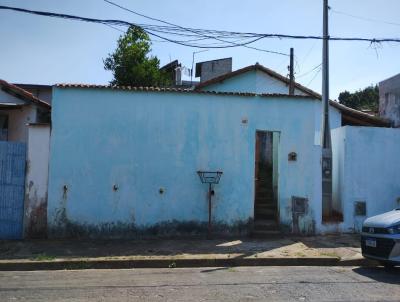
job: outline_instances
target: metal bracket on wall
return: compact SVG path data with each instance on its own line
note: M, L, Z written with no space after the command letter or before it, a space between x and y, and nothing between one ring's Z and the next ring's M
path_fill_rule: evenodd
M212 227L211 222L211 199L212 197L215 193L212 187L213 184L218 184L223 173L224 172L218 171L196 171L199 176L202 183L206 183L209 184L208 199L208 215L208 236L211 236Z

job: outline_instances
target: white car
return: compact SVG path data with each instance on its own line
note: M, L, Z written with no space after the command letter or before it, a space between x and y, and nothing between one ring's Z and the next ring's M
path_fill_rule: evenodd
M391 266L400 265L400 208L375 216L371 217L365 220L363 224L361 236L361 243L362 253L364 257L380 261L384 266Z

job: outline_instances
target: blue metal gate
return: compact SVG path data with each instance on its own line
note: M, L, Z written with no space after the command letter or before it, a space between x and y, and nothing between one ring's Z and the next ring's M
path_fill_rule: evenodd
M24 198L25 178L26 144L6 141L0 141L0 239L22 239L23 227Z

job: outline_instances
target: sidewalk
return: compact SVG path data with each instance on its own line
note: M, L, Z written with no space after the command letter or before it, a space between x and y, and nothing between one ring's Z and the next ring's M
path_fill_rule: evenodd
M375 263L364 259L360 252L359 235L328 235L324 236L304 237L288 237L276 239L220 239L206 240L202 239L180 240L48 240L22 241L0 241L0 270L21 270L64 269L111 268L172 267L227 266L291 265L305 265L309 266L324 265L374 265Z

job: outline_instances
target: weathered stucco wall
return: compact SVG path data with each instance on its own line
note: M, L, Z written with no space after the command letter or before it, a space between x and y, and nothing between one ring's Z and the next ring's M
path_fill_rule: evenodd
M400 155L400 130L396 129L346 126L332 131L333 145L334 185L334 195L342 205L344 217L344 222L335 227L340 231L347 232L360 231L362 223L366 218L375 215L391 210L399 206L400 190ZM355 210L355 202L362 201L366 202L366 215L356 215ZM332 231L332 226L326 225L325 231Z
M42 238L47 236L47 203L48 181L49 157L50 129L50 125L33 125L28 126L27 162L25 193L24 230L24 236L28 238Z
M400 127L400 73L399 75L394 76L379 83L379 115L388 119L392 120L394 127Z
M11 141L22 142L27 143L28 139L28 129L27 124L36 122L37 114L37 107L34 105L23 106L23 107L19 109L7 110L1 110L1 113L8 115L8 140Z
M321 102L317 100L293 98L247 97L199 94L143 92L97 89L55 88L53 96L51 151L49 185L48 218L50 236L119 235L134 236L141 234L195 233L204 230L208 217L206 185L200 183L196 170L220 170L224 173L219 184L215 188L216 194L213 199L213 218L216 229L222 232L247 230L253 218L254 206L254 189L255 137L256 130L280 131L278 151L280 222L287 231L292 228L291 196L301 196L309 199L308 213L299 219L299 229L305 233L313 233L321 223L321 187L320 146L315 142L316 133L320 126ZM332 117L331 124L333 128L340 127L340 115L336 110ZM296 162L288 162L288 155L291 151L299 154Z

